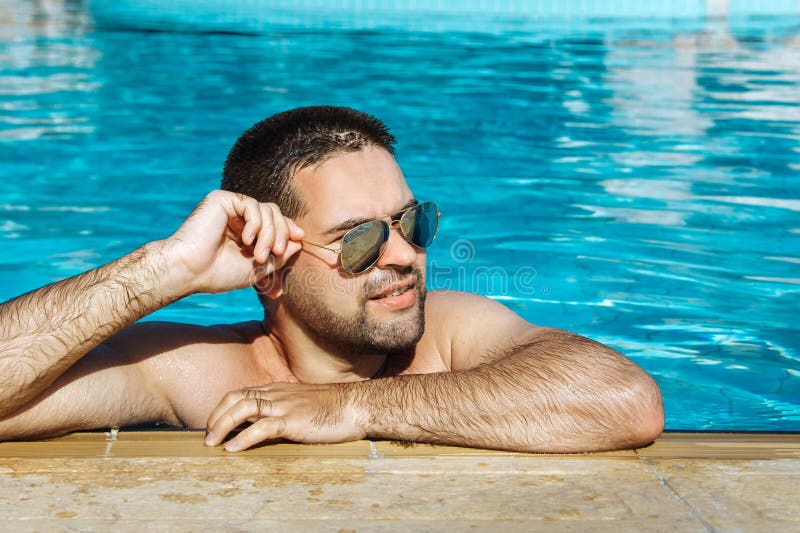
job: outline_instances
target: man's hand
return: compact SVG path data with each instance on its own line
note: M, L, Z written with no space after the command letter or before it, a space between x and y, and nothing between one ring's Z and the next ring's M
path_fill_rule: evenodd
M265 441L283 439L305 443L335 443L364 439L366 435L356 411L348 405L346 391L347 384L330 384L320 385L287 383L279 382L262 387L250 388L229 392L209 416L205 445L214 446L219 445L231 431L246 422L253 423L224 445L227 451L241 451Z
M241 194L218 190L208 194L174 234L163 242L169 262L177 269L176 273L188 292L224 292L250 286L281 268L289 258L300 250L303 231L290 219L283 215L277 205L270 203L260 203L254 199Z

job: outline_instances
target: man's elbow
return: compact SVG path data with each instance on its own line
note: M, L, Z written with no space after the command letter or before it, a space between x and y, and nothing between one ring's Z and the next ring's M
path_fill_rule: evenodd
M663 433L665 423L662 394L658 385L648 374L642 371L631 388L632 394L628 395L628 409L631 414L628 418L629 430L631 437L631 447L641 447L651 443Z

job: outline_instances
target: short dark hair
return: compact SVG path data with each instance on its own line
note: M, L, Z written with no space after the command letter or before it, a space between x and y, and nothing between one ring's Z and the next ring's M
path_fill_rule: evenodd
M272 202L278 205L284 215L293 218L303 215L307 210L307 204L292 184L293 174L307 166L324 162L329 157L344 152L355 151L370 145L382 148L394 155L395 138L389 132L385 124L371 115L346 107L322 106L310 106L297 108L276 114L254 125L240 136L229 153L223 169L222 189L247 195L261 202Z

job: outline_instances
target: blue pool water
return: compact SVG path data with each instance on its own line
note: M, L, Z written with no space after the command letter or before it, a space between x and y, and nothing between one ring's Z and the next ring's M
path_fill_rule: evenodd
M418 198L437 200L443 213L441 233L429 254L431 288L460 288L496 297L534 323L570 329L616 347L652 374L663 389L668 429L800 430L800 358L797 326L800 304L800 23L797 16L734 17L711 21L691 12L683 18L577 20L517 19L504 14L477 20L439 13L425 20L314 14L283 18L273 27L260 18L243 35L196 20L176 33L155 21L144 32L134 15L93 11L79 2L19 2L0 8L0 301L112 260L146 242L170 234L206 192L217 187L224 158L235 137L257 120L293 106L322 103L354 106L385 119L399 140L398 160ZM261 310L251 290L187 298L151 317L208 324L258 318Z

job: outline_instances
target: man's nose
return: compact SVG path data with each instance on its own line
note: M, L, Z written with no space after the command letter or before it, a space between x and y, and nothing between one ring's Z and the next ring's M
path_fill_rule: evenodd
M392 228L384 251L376 265L379 267L385 267L394 265L399 266L407 266L413 264L417 258L417 249L407 241L405 239L397 228Z

